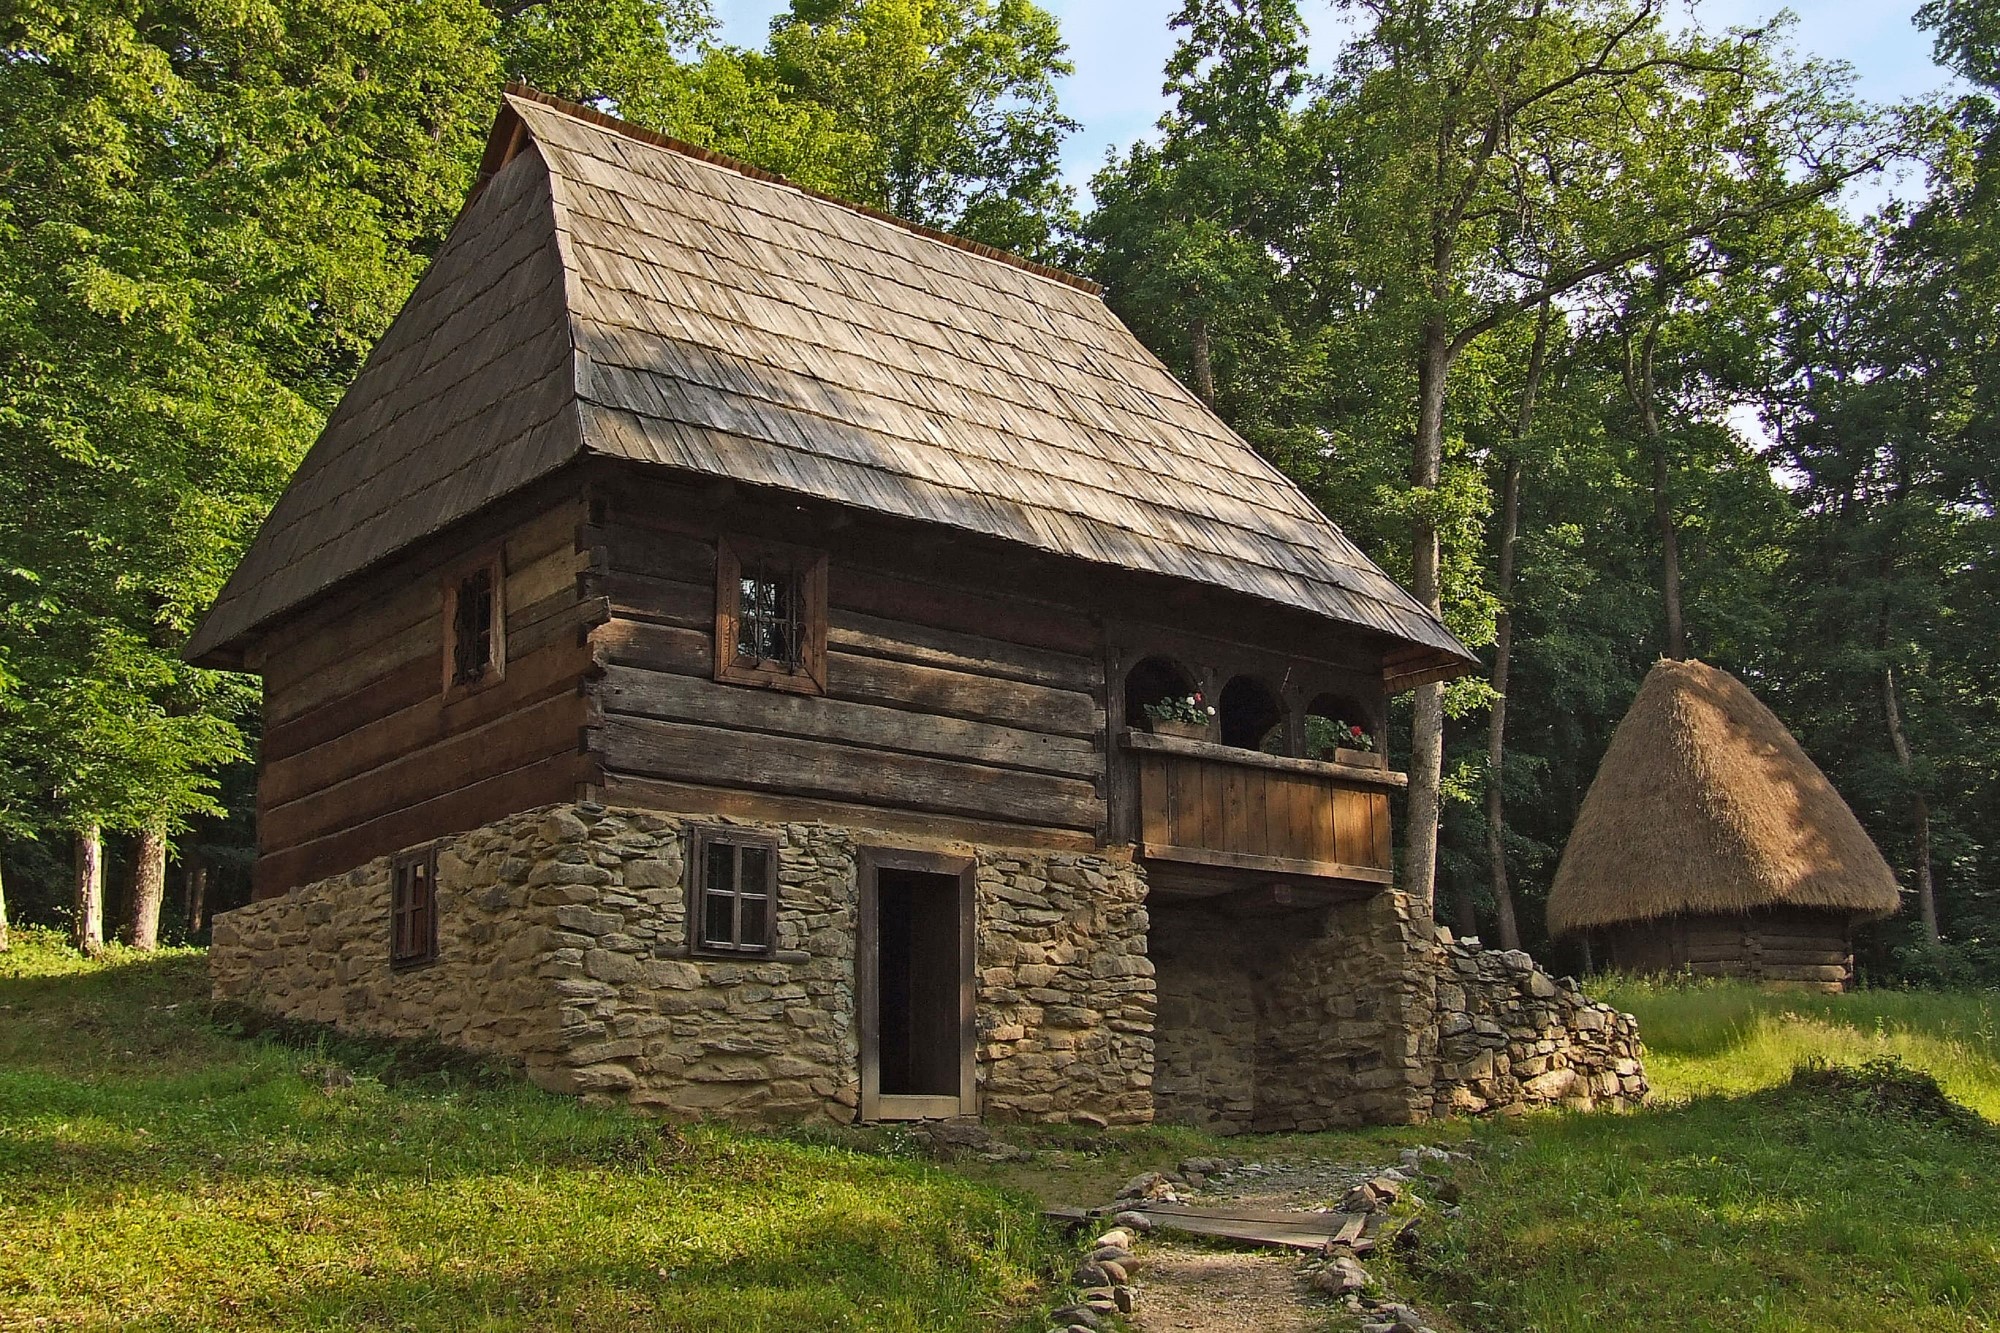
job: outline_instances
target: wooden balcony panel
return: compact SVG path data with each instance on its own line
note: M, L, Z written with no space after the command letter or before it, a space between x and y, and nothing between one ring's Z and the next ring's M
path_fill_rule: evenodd
M1356 889L1393 882L1389 793L1407 783L1406 776L1380 768L1276 756L1200 741L1134 732L1123 738L1138 765L1141 853L1148 861L1172 863L1170 879L1187 891L1220 892L1251 877L1303 882L1342 882Z

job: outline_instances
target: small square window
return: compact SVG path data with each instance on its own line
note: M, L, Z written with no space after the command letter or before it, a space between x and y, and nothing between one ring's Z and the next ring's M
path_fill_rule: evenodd
M445 649L444 686L447 697L466 693L497 682L504 673L505 654L504 593L500 559L497 552L473 566L460 568L446 578L444 588Z
M433 961L437 955L436 852L433 847L399 856L394 863L391 922L391 964L399 969Z
M694 953L737 956L768 953L774 948L777 898L777 842L768 836L727 829L697 828L690 833L690 947Z
M809 693L823 693L825 682L826 602L826 556L822 553L779 544L726 540L718 543L715 678L722 681Z

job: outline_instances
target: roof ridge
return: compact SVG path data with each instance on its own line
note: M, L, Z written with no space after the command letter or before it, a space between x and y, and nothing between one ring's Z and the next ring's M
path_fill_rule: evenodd
M913 221L882 210L792 181L788 178L752 164L541 91L516 80L506 85L504 95L527 100L626 137L764 182L775 184L911 233L1085 292L1101 299L1104 291L1102 285L1076 274L979 242ZM482 180L504 164L504 160L483 165Z

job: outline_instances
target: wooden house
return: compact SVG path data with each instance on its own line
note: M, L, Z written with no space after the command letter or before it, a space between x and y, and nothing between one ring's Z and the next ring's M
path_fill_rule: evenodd
M1083 280L839 201L589 111L521 90L507 96L471 197L441 251L328 423L188 648L192 661L258 673L266 688L255 903L217 922L217 992L368 1031L420 1031L520 1058L541 1082L707 1115L875 1117L987 1114L1105 1122L1167 1115L1238 1129L1407 1116L1413 1093L1392 1009L1411 916L1392 884L1391 796L1405 781L1373 755L1312 744L1335 718L1382 742L1388 695L1474 665L1452 635L1146 352ZM1200 693L1203 722L1190 736L1152 727L1148 706Z
M1597 965L1632 973L1731 976L1779 986L1839 991L1852 979L1852 927L1896 912L1900 895L1892 872L1845 802L1776 716L1731 674L1695 661L1661 660L1649 674L1613 738L1588 792L1552 886L1547 915L1552 934L1585 936Z

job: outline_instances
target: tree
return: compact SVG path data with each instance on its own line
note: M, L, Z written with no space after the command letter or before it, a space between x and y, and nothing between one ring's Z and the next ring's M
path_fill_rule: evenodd
M1062 183L1058 155L1062 139L1077 126L1058 109L1055 81L1071 72L1057 20L1030 0L795 0L772 21L768 66L793 103L816 105L856 136L849 144L859 149L841 193L908 219L1031 256L1045 256L1072 213L1072 192Z
M1354 239L1345 259L1373 307L1396 321L1416 368L1416 406L1410 469L1412 592L1441 616L1449 612L1440 534L1455 516L1444 511L1448 386L1454 366L1473 343L1518 316L1659 253L1698 242L1733 224L1815 200L1879 158L1867 121L1845 101L1838 72L1786 60L1773 27L1716 39L1665 32L1659 0L1593 0L1556 9L1531 0L1354 0L1368 23L1342 59L1325 118L1342 233ZM1415 698L1405 884L1427 907L1434 890L1444 746L1445 692L1429 685Z
M1244 418L1271 411L1273 391L1285 378L1279 367L1297 358L1275 353L1289 342L1282 286L1284 254L1298 250L1294 233L1302 204L1295 105L1307 86L1305 32L1292 0L1188 0L1171 23L1186 34L1167 64L1164 91L1174 104L1160 122L1162 141L1157 147L1139 143L1092 181L1097 206L1085 227L1091 271L1104 283L1114 308L1169 364L1180 368L1191 390L1256 440L1257 432ZM1218 386L1218 357L1232 365Z

